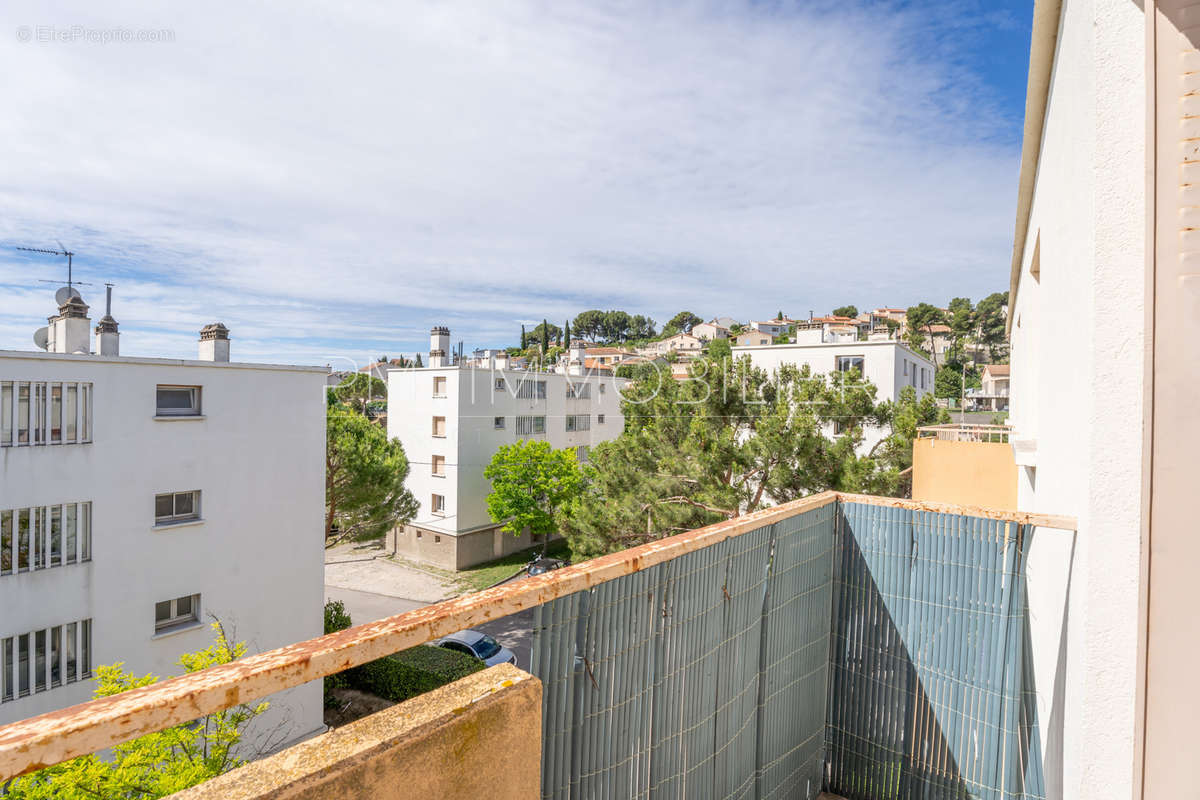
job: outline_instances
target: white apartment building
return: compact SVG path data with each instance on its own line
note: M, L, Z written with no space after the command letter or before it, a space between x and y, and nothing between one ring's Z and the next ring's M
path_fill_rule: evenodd
M120 357L117 323L107 314L96 328L93 355L86 304L75 294L35 339L47 352L0 350L0 651L0 724L92 699L96 667L123 662L127 671L164 677L180 674L179 656L212 645L211 617L221 619L230 637L259 652L322 634L324 450L324 368L229 363L229 333L220 323L204 327L198 360ZM323 729L320 681L271 696L271 709L251 727L244 756Z
M548 442L556 449L571 448L582 461L592 445L616 438L624 428L619 392L625 381L607 372L585 370L583 345L574 348L564 372L537 372L499 367L450 366L445 355L450 342L448 328L436 327L432 329L429 366L418 369L394 369L388 372L388 435L402 442L411 466L407 484L421 505L415 520L388 536L395 554L451 569L460 569L536 545L529 536L502 532L487 514L486 499L492 488L482 474L499 446L534 437Z
M897 341L853 341L822 343L818 340L812 343L762 346L741 346L732 348L733 358L749 356L754 366L764 369L770 375L786 364L802 367L807 365L814 374L826 374L857 369L863 378L877 387L876 401L897 400L905 386L912 387L919 398L934 388L934 364L927 358ZM870 428L864 431L863 448L868 450L885 434L881 428ZM806 333L821 334L820 328L809 331L798 331L798 336Z

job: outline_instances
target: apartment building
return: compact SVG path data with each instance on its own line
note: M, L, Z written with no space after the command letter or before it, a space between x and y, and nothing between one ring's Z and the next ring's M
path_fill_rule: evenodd
M730 331L727 327L711 322L705 322L693 326L690 332L691 335L703 341L714 341L718 339L726 339L730 337Z
M749 356L753 364L771 374L787 363L799 367L808 366L814 374L826 374L857 369L861 376L877 388L876 401L897 400L905 386L913 387L919 397L934 390L934 364L923 355L896 341L857 341L852 338L848 341L822 342L766 346L741 346L732 348L733 357ZM885 433L882 429L872 428L865 431L863 446L869 450ZM819 328L810 332L819 335ZM810 331L799 331L799 335Z
M88 306L74 291L34 339L46 352L0 350L0 651L0 722L9 722L91 699L96 667L121 662L134 674L179 675L178 657L213 644L209 624L215 616L254 653L320 634L322 627L322 534L325 368L230 363L228 330L219 323L203 328L197 360L121 357L117 322L107 313L91 338ZM253 723L251 745L275 746L322 729L322 693L319 682L274 695L269 713Z
M499 446L525 439L547 440L555 449L572 448L580 461L586 460L589 447L617 437L624 428L619 391L626 381L612 376L609 368L588 370L582 343L572 349L562 372L537 372L499 367L452 366L447 363L448 329L438 326L432 329L429 366L419 369L392 369L388 374L388 434L402 442L412 467L407 484L421 505L415 520L389 535L389 544L396 554L449 569L460 569L537 545L529 536L502 532L487 514L486 499L492 487L482 474Z

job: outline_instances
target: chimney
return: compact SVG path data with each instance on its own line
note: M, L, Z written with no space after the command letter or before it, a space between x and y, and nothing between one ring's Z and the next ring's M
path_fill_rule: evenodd
M198 358L203 361L220 362L229 362L230 358L229 330L223 323L218 322L205 325L200 331L199 352Z
M441 326L435 326L431 330L428 366L433 367L444 367L449 365L448 355L450 336L449 327Z
M118 324L111 315L112 305L112 285L106 285L106 312L97 325L94 332L94 352L99 356L119 356L119 339Z
M47 351L57 353L90 354L89 340L90 320L87 314L89 308L76 291L59 306L59 315L48 318Z

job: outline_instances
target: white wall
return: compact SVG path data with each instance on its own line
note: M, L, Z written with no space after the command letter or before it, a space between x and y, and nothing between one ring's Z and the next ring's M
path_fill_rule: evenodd
M493 525L486 510L486 497L491 487L482 472L498 448L522 438L544 439L557 449L589 446L618 437L625 424L620 405L620 388L626 381L609 376L569 376L513 370L429 368L405 370L393 369L388 374L388 435L401 441L412 466L407 484L422 505L413 525L451 534ZM516 435L515 416L546 416L546 434L529 437ZM546 399L515 398L517 386L522 379L547 381ZM591 415L591 430L572 432L565 431L565 415ZM565 397L567 382L590 384L589 399ZM433 415L447 417L447 437L442 440L431 435ZM446 456L446 477L432 476L431 463L433 454ZM445 515L433 514L429 503L434 492L446 497ZM433 377L444 376L447 382L447 397L432 397ZM508 390L495 390L495 381L502 376L507 382ZM494 417L505 416L505 426L501 431L494 428ZM601 425L597 419L602 413L606 421Z
M155 637L155 602L193 593L202 594L202 618L215 613L253 654L322 634L324 451L324 370L166 360L35 354L0 351L0 380L86 381L94 383L93 443L0 448L0 510L87 500L93 503L92 561L0 578L0 638L87 618L93 619L93 666L122 662L135 674L179 675L178 656L213 643L207 626ZM288 738L309 734L323 725L320 681L272 697L273 709L254 725L262 734L287 720ZM0 722L8 722L90 699L93 682L84 681L0 704ZM175 528L154 528L154 494L200 489L203 523ZM154 419L157 384L201 385L203 419Z
M896 400L904 386L913 385L918 397L933 390L934 367L930 360L897 342L856 342L820 344L804 344L732 347L734 358L749 355L754 365L772 373L782 365L809 366L814 374L827 374L836 370L836 359L840 356L862 356L864 360L864 378L877 387L876 401ZM925 372L922 386L922 368Z
M1068 0L1064 5L1022 273L1013 309L1011 421L1021 442L1019 508L1077 516L1080 524L1070 576L1066 638L1062 612L1071 553L1069 533L1038 531L1029 568L1039 714L1045 743L1048 795L1070 798L1131 797L1133 790L1139 551L1144 324L1146 119L1145 22L1139 6L1126 0ZM1028 272L1038 249L1040 281ZM1073 342L1066 358L1061 342Z

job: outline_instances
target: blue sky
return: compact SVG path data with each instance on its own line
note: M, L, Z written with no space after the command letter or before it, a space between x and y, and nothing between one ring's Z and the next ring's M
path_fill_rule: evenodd
M59 263L12 249L63 242L76 251L76 278L116 284L114 309L127 355L192 357L199 327L219 319L231 327L235 360L347 365L427 349L429 326L444 323L469 347L513 344L522 322L563 319L589 308L618 308L664 321L680 310L745 318L824 311L847 302L869 307L984 296L1007 286L1032 2L957 0L627 2L408 0L341 8L306 2L194 8L160 4L8 3L0 12L0 84L10 112L0 117L0 348L30 349L32 332L52 311L52 285L37 282L63 274ZM94 41L113 30L160 32L154 42ZM82 288L99 316L103 290Z

